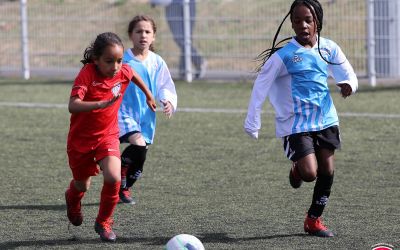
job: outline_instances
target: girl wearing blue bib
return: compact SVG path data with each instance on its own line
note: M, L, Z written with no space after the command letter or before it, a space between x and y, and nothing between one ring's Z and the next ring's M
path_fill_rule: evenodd
M147 107L145 97L138 87L134 84L130 84L127 89L118 113L118 122L120 133L120 143L130 143L124 150L121 155L121 186L119 194L120 200L124 203L134 204L135 202L131 196L130 189L135 182L140 178L143 172L143 166L147 156L148 145L153 143L156 125L156 114ZM153 52L153 43L155 40L156 26L154 20L148 16L140 15L134 17L130 23L128 29L128 34L133 44L133 48L126 50L123 57L123 62L127 64L136 71L147 85L155 98L159 102L163 108L163 112L169 119L176 110L177 104L177 96L174 83L166 63L159 55Z
M299 188L303 181L310 182L316 180L313 195L312 203L307 213L304 223L304 231L310 234L321 237L331 237L335 234L325 226L320 218L329 199L334 173L334 151L340 148L339 121L337 113L331 97L328 85L328 77L332 76L340 90L342 96L346 98L356 91L358 86L358 81L353 69L338 45L334 42L320 36L323 22L323 10L321 4L316 0L295 0L292 4L289 12L282 22L275 36L272 47L266 50L260 54L261 63L258 76L254 84L244 125L245 132L253 138L258 139L258 132L261 127L261 109L267 97L275 111L276 136L282 138L285 154L293 163L289 175L290 184L294 188ZM282 25L289 15L295 35L276 44L276 39ZM282 42L288 42L280 48Z

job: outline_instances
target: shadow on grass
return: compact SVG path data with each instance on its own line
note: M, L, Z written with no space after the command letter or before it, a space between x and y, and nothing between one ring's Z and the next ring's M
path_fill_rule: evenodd
M237 243L249 241L253 241L271 239L281 238L296 237L301 237L308 236L305 234L280 234L265 236L242 237L237 238L228 236L226 233L212 233L210 234L199 234L202 236L198 238L204 243L226 243L228 244L233 243Z
M83 244L97 244L101 243L100 239L70 239L41 240L19 241L12 241L0 243L0 249L12 249L20 247L30 247L39 248L51 246L57 247L64 246L69 246L74 247ZM261 236L247 237L241 237L237 238L228 236L226 233L211 233L207 234L202 234L198 238L204 243L214 243L235 244L239 244L243 242L273 239L280 238L303 237L307 237L307 234L282 234ZM166 244L171 237L117 237L117 244L141 243L145 245L154 246L162 246Z
M4 205L0 206L0 211L3 210L10 210L14 209L25 210L44 210L59 211L67 209L65 204L60 204L58 205ZM85 203L81 205L84 206L99 206L99 203Z

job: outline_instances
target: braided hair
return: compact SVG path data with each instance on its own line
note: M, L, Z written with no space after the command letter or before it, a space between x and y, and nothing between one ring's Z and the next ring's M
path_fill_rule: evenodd
M299 5L304 5L309 8L313 16L315 24L317 28L318 37L319 37L323 26L323 10L321 5L318 0L295 0L292 4L289 11L284 18L280 24L277 30L273 40L272 47L260 53L255 59L261 61L261 64L257 67L256 72L259 72L265 63L272 55L274 53L283 47L292 38L290 37L285 38L278 42L276 42L277 38L282 27L282 26L289 15L292 22L292 15L295 8ZM330 64L338 65L342 63L335 63L327 61L322 55L320 49L320 39L318 39L318 51L320 55L323 60Z
M88 63L91 63L102 55L105 48L112 45L116 45L120 46L124 48L123 44L120 38L114 33L110 32L106 32L98 35L95 40L90 46L85 49L84 53L83 58L81 61L84 65Z

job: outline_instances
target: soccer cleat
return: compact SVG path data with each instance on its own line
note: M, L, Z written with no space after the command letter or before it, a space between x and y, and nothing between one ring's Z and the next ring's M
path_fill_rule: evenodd
M75 226L79 226L82 224L83 220L83 215L81 211L81 202L78 203L80 204L74 205L70 203L68 196L68 189L65 193L65 197L67 209L67 216L70 222Z
M334 235L332 231L331 231L324 225L323 224L320 218L321 217L315 218L310 218L307 214L304 223L304 231L310 234L311 235L321 237L333 237Z
M297 166L295 162L294 161L291 170L290 168L289 179L290 184L294 189L298 188L302 185L303 181L302 180L299 172L298 171Z
M122 188L121 186L119 193L120 202L128 204L132 204L133 205L137 203L135 201L131 196L129 188Z
M116 240L116 236L112 229L112 225L113 223L112 219L109 219L101 223L96 220L94 228L96 232L97 233L98 233L102 241L113 242L117 241Z

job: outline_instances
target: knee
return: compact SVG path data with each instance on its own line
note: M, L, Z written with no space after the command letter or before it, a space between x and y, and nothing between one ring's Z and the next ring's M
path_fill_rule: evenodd
M317 177L317 171L307 169L307 170L302 172L301 174L302 180L306 182L310 182L314 181Z
M117 175L112 177L111 182L114 183L120 183L121 181L121 175L119 174Z
M317 177L317 175L318 173L316 168L306 165L302 167L300 165L299 169L300 175L303 181L307 182L311 182L315 180Z
M76 189L81 192L85 192L89 190L90 185L90 181L75 181L75 185L74 183Z
M84 186L81 191L81 192L85 192L89 190L89 186Z
M121 176L120 172L113 172L108 174L106 174L108 175L104 174L104 181L111 184L120 183L121 181Z
M318 175L331 176L335 175L334 174L334 168L332 167L328 167L330 168L322 168L319 170L318 171Z
M134 145L129 145L123 152L121 156L122 165L127 166L133 166L138 169L143 169L143 165L146 159L147 152L148 148L148 146Z

